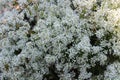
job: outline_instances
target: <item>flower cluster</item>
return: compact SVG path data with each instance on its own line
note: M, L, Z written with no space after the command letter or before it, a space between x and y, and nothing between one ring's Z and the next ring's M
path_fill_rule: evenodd
M1 0L5 3L0 2L0 6L4 9L8 8L2 13L0 13L0 21L1 19L0 26L0 70L2 73L2 77L1 75L2 80L119 80L120 78L120 20L120 0ZM7 5L7 1L10 5L11 3L11 8Z

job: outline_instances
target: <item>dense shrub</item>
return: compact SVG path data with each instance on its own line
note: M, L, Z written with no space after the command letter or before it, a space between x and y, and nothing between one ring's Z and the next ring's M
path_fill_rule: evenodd
M120 31L119 33L120 27L120 0L1 0L0 3L1 10L0 17L0 69L2 73L2 80L119 80L120 78L120 35Z

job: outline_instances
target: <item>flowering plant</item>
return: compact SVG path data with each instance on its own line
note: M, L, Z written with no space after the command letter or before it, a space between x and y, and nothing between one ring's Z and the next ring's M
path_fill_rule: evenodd
M88 80L119 80L120 78L120 40L119 42L120 36L120 15L119 17L120 9L120 0L3 0L0 3L0 7L4 7L2 8L5 9L4 13L0 13L0 21L1 19L0 26L0 69L2 73L2 80ZM7 2L12 5L6 5Z

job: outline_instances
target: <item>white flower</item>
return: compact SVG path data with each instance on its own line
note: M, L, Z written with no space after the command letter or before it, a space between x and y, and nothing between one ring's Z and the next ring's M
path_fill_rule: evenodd
M117 80L118 77L119 79L120 73L120 63L118 62L114 62L114 63L110 65L107 67L107 71L105 73L105 79L106 79L109 78L107 79Z
M102 50L103 49L99 46L93 46L92 49L93 53L99 53L101 49Z
M81 40L81 43L80 41L76 47L79 51L81 49L83 51L90 52L90 48L91 44L90 46L90 41L89 37L85 35Z
M48 54L48 55L45 56L45 60L48 64L53 63L56 61L56 57Z
M103 37L104 35L104 31L105 30L101 29L99 30L95 33L96 35L99 39Z

